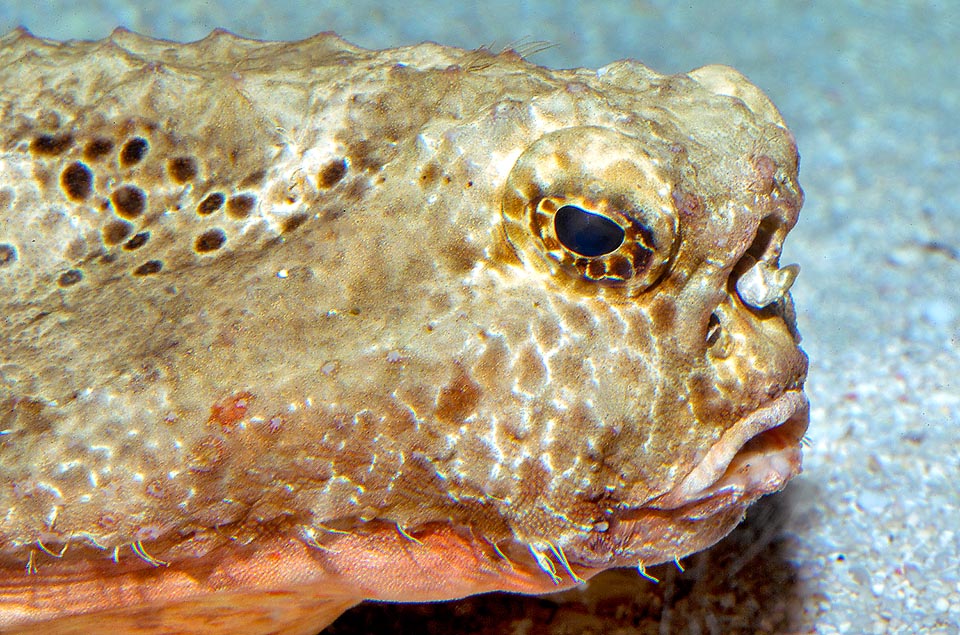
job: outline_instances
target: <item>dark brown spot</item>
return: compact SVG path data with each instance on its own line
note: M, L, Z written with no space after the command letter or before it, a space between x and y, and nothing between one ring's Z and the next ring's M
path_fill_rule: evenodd
M12 398L0 402L0 425L9 430L17 430L18 435L22 433L27 435L28 440L31 436L47 433L52 427L53 419L50 415L50 408L44 408L49 402L28 398Z
M676 306L675 302L662 296L658 296L650 305L650 313L651 319L654 325L658 330L669 331L674 328L676 320Z
M630 257L632 261L633 268L635 272L645 272L652 260L653 252L643 247L639 244L635 244L630 252Z
M282 233L292 232L298 228L309 219L309 214L296 214L286 218L282 222Z
M188 182L195 178L198 172L197 164L194 158L190 157L176 157L169 160L167 168L171 177L176 183L181 184Z
M6 244L0 244L0 267L13 264L17 259L17 251L12 245Z
M71 269L61 274L58 279L58 284L62 289L76 284L82 280L83 276L82 272L76 269Z
M61 175L61 185L70 200L79 201L85 200L90 194L92 190L93 174L82 162L73 162L64 169Z
M578 267L583 267L584 274L588 279L595 280L601 280L606 272L606 268L604 262L601 260L593 260L585 261L582 259L578 259L577 264Z
M47 189L52 187L54 183L54 177L50 169L49 169L41 162L34 163L33 177L34 181L43 189Z
M122 186L113 192L111 197L116 213L123 218L130 220L134 219L142 215L146 207L146 194L141 190L134 186Z
M150 236L150 232L140 232L131 238L123 247L124 250L131 251L138 249L147 243Z
M84 259L88 252L88 248L85 238L78 236L67 242L63 252L65 258L72 261Z
M448 384L440 389L437 399L437 405L435 414L438 419L450 423L462 423L464 419L476 410L481 394L480 386L469 377L462 372Z
M347 172L347 162L343 159L335 159L324 166L320 171L318 177L318 186L323 189L329 189L343 179Z
M536 180L531 178L531 179L523 183L518 189L522 189L521 194L528 202L534 206L543 198L543 193L538 183L534 182Z
M163 265L161 261L157 260L150 260L137 267L133 272L133 275L138 276L145 276L155 274L161 271Z
M208 230L199 236L198 236L195 242L195 250L199 253L206 253L220 249L226 243L226 236L223 230L216 228Z
M104 245L111 246L118 244L127 238L133 231L133 226L129 223L122 221L112 221L105 226L102 231Z
M462 274L470 271L478 261L483 258L483 251L471 243L464 241L452 241L444 245L438 246L438 251L446 264L452 271L458 274Z
M230 218L237 219L243 219L249 216L255 206L256 200L253 195L245 194L231 197L227 203L227 214Z
M30 145L30 149L35 153L40 155L53 156L62 154L72 146L73 142L73 136L69 134L62 134L60 135L40 135L34 138Z
M113 141L102 137L98 137L95 139L91 139L83 149L83 158L89 161L98 161L110 153L113 148Z
M386 162L374 144L368 140L362 140L350 145L349 149L350 161L351 165L362 171L375 171L380 169Z
M265 170L259 170L248 175L240 182L238 189L256 188L262 185L266 175Z
M83 154L84 158L88 161L97 161L101 159L111 151L114 146L114 142L109 139L100 137L93 139L86 144Z
M423 186L427 187L437 182L442 173L439 165L435 162L429 162L421 171L420 181Z
M624 281L630 279L633 275L633 268L630 262L626 257L620 256L613 256L607 259L607 264L606 268L608 277L619 279Z
M201 215L208 215L213 213L221 208L225 201L225 196L220 193L211 193L200 202L197 207L197 213Z
M122 167L128 167L139 163L144 157L148 151L149 145L145 138L135 137L125 143L120 153L120 163Z

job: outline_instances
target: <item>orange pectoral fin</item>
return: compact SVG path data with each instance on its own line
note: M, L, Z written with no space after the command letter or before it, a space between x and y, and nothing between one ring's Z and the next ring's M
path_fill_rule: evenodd
M597 573L562 562L551 576L524 550L517 550L508 557L499 547L444 524L421 528L414 536L391 523L369 522L362 532L338 532L327 545L288 535L266 536L246 546L226 544L199 557L165 560L145 553L117 561L102 556L41 562L29 576L22 568L0 568L0 633L111 635L211 634L262 635L315 635L350 607L366 599L406 602L438 601L501 590L533 594L563 590Z
M13 635L151 635L179 633L204 634L264 635L269 634L296 635L316 635L349 608L357 603L360 599L340 596L321 596L308 592L291 590L229 593L215 593L160 606L144 605L100 612L72 615L1 631Z
M42 563L30 576L22 569L0 568L0 633L103 635L156 635L173 633L259 635L274 633L286 635L315 635L344 611L364 599L344 576L328 573L316 562L303 542L277 537L248 548L227 545L198 558L165 563L154 558L155 567L137 557L117 562L103 557Z

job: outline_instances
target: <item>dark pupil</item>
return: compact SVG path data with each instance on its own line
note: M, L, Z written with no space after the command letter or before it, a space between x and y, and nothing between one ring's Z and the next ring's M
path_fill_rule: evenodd
M561 243L569 250L584 257L594 257L607 254L615 250L622 244L625 234L623 228L608 218L592 213L573 205L565 205L556 212L554 221L556 234Z

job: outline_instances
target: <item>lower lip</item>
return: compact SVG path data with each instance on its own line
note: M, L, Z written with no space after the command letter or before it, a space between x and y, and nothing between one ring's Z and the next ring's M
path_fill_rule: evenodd
M731 488L761 486L767 492L776 490L800 470L799 444L806 427L808 403L804 392L795 390L786 393L742 418L727 430L700 461L697 466L678 486L651 502L650 506L661 510L675 509ZM748 462L737 458L744 449L749 454L749 443L764 434L764 448L756 451L755 456L764 460L754 464L742 480L726 483L725 475L737 470L738 465L744 465ZM775 443L777 447L771 451L767 442Z

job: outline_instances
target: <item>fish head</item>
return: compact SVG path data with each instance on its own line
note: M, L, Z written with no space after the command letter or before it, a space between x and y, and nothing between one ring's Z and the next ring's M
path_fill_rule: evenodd
M519 302L512 317L515 374L502 381L523 388L523 350L530 351L541 390L526 416L505 424L520 444L531 443L517 473L527 477L527 509L519 510L514 530L544 555L562 550L571 561L598 568L659 563L700 550L725 535L758 497L779 490L800 470L800 445L809 421L803 385L807 370L789 290L799 267L779 265L784 239L795 223L804 197L796 179L798 160L794 139L768 99L733 69L711 65L659 86L652 104L649 91L604 90L605 106L617 114L600 117L581 104L587 123L548 131L525 149L511 169L503 194L502 215L505 236L521 263L510 269ZM626 61L600 71L600 79L639 89L634 65ZM529 509L550 510L540 517Z

